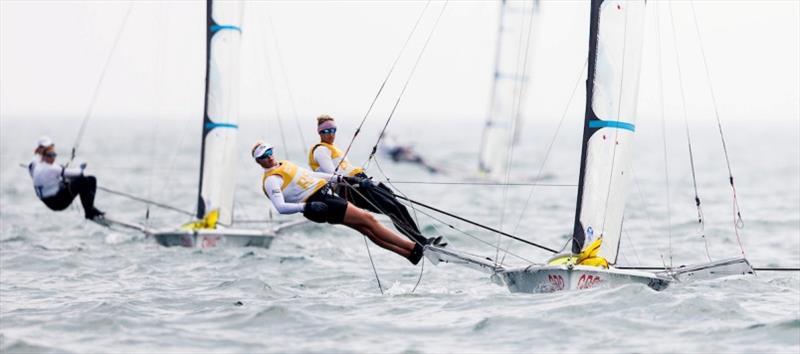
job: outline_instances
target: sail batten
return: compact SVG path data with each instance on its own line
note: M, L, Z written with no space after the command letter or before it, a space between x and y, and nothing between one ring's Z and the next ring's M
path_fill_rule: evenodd
M572 252L577 254L596 239L603 237L598 255L612 264L616 262L622 226L627 189L627 169L630 156L635 125L645 8L645 0L592 0L591 11L589 58L589 72L586 84L587 91L585 121L584 127Z
M197 217L200 219L213 210L219 210L219 223L230 225L233 219L233 204L235 181L235 152L237 147L239 82L241 34L241 25L243 10L242 1L220 1L216 2L209 0L207 4L206 84L198 194Z

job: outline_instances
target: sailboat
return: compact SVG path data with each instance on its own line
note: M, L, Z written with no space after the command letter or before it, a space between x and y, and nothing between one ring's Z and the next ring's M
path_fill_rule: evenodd
M696 265L650 271L615 266L620 245L630 156L633 151L631 143L636 128L635 124L645 13L645 0L592 0L591 7L585 113L583 129L578 188L573 233L569 252L558 254L541 264L533 264L523 267L507 268L490 259L482 258L455 250L426 246L425 254L436 263L442 262L460 264L490 273L496 283L506 286L513 292L537 293L639 283L656 290L664 289L672 282L739 274L754 274L753 268L744 256Z
M202 132L198 194L196 210L197 221L186 224L176 229L147 232L161 245L205 248L224 246L246 246L269 247L278 229L257 230L237 228L233 226L235 175L235 158L239 152L237 146L238 95L240 70L241 24L243 16L243 3L239 1L219 1L207 0L206 49L206 73L205 102Z
M540 7L539 0L524 2L516 2L501 0L500 5L492 84L488 112L482 134L478 168L482 176L501 181L509 169L509 152L518 140L522 117L521 104L524 98L528 81L527 64L531 45L530 41L531 33L538 32L532 27L537 24Z

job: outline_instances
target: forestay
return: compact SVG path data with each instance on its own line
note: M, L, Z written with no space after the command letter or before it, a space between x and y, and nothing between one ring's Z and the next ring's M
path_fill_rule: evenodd
M235 154L239 115L238 98L240 62L241 24L243 10L242 1L207 1L207 45L206 98L203 123L199 189L197 216L201 220L208 212L219 208L219 223L231 225L233 217L233 208L235 180Z
M592 1L586 108L572 252L577 254L593 241L602 236L602 245L598 254L613 265L616 261L622 227L625 199L627 190L628 166L634 134L645 10L645 1L618 1Z

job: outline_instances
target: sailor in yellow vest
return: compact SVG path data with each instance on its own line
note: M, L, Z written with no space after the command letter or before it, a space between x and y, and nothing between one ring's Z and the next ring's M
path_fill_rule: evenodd
M373 183L360 167L352 165L345 157L343 151L334 145L337 128L334 119L328 115L317 116L317 128L320 138L320 142L314 145L309 152L309 165L313 171L346 176L356 183L340 183L335 190L336 194L347 200L360 208L389 216L394 224L396 229L418 244L424 245L430 243L444 248L446 244L441 236L428 239L422 235L416 223L404 205L398 201L391 189L382 183Z
M255 162L265 169L262 175L262 190L280 214L302 213L306 218L317 223L343 224L360 232L381 247L403 256L416 265L423 255L423 247L400 236L378 222L373 215L330 193L329 183L341 183L346 177L320 172L312 172L289 161L276 161L273 146L259 141L253 148L251 152Z

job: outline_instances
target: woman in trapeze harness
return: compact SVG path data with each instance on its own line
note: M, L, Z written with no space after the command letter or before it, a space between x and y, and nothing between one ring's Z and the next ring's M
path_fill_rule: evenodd
M309 165L313 171L346 176L351 178L352 183L340 184L335 189L335 193L360 208L389 216L397 230L419 245L431 244L441 247L447 246L445 240L440 236L433 238L425 238L405 206L398 201L391 189L382 183L375 184L364 172L363 168L352 165L344 156L344 152L334 145L337 127L333 118L327 115L322 115L317 118L317 129L321 141L310 148L309 155Z
M261 182L262 190L280 214L302 213L307 219L318 223L343 224L360 232L381 247L404 257L416 266L423 255L423 245L405 239L379 223L371 214L330 193L328 185L342 183L347 180L354 182L350 177L310 171L286 160L278 162L275 158L273 146L259 141L250 152L257 163L264 169Z

